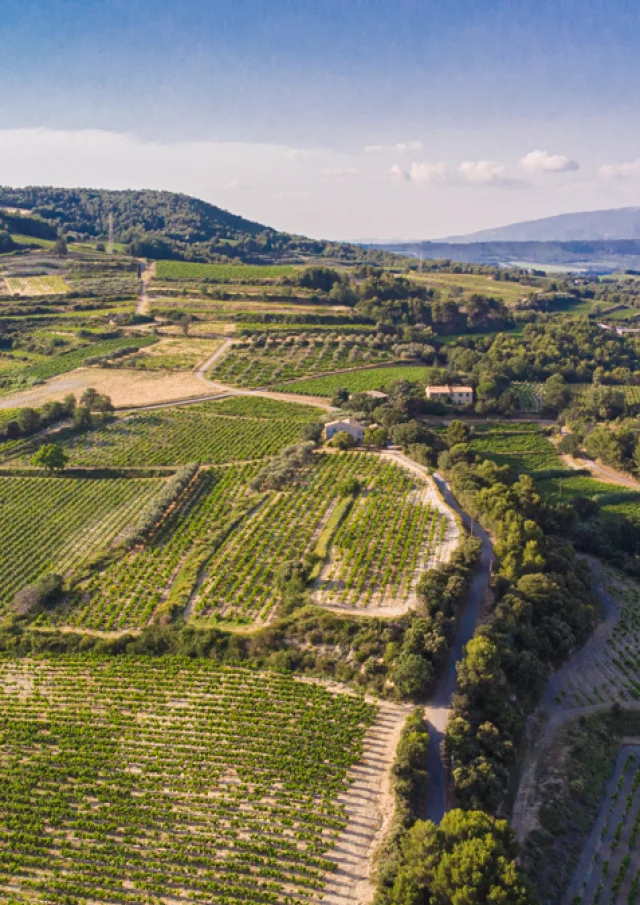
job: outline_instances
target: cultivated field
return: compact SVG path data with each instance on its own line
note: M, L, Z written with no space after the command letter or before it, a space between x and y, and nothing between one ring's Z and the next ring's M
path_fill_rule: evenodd
M187 371L192 370L201 363L206 361L222 345L222 340L171 337L161 339L157 342L145 348L136 354L119 359L114 363L120 368L134 368L138 370L168 370Z
M3 282L5 290L8 294L32 297L50 295L64 294L70 291L70 287L61 276L53 275L45 275L47 276L27 277L5 277Z
M70 573L105 549L145 503L161 488L160 479L101 479L66 477L22 477L0 476L0 611L5 612L15 593L46 572Z
M562 468L563 464L550 440L536 424L490 424L485 428L477 428L470 445L473 452L494 461L499 465L508 465L517 474L542 472L548 469Z
M264 343L250 342L234 345L228 354L216 364L208 376L213 380L239 387L255 387L285 384L292 380L309 375L393 360L390 337L379 338L374 334L341 334L339 328L331 328L335 331L324 335L310 333L306 335L293 336L282 339L271 337Z
M287 265L258 265L236 264L207 264L171 261L158 261L156 267L156 279L161 280L200 280L225 283L246 282L260 282L264 280L272 280L295 273L296 267Z
M476 293L497 298L501 298L507 303L513 304L519 300L535 293L535 289L515 282L499 281L481 274L461 274L433 272L425 272L421 273L412 273L411 278L442 290L452 290L462 295L470 295Z
M119 418L65 442L71 464L84 467L107 466L165 466L199 462L205 464L227 463L237 460L250 460L275 454L299 438L301 425L317 417L316 409L309 406L286 405L257 397L253 398L224 400L142 413ZM0 447L0 453L10 460L28 461L35 447L34 442L18 442Z
M373 368L302 380L297 382L279 384L277 389L291 393L330 397L337 389L345 387L352 393L362 392L372 390L381 390L389 388L392 382L398 380L413 382L423 382L426 378L426 368L419 366L399 366Z
M370 820L357 819L356 833L364 832L365 852L375 825L387 764L383 758L370 759L369 737L379 750L378 708L360 698L277 675L218 667L207 661L77 658L34 661L0 659L0 696L4 721L0 778L3 824L0 833L0 896L6 902L79 903L146 905L150 902L288 903L292 905L319 901L337 864L352 809L349 791L361 760L368 761L374 785L368 793Z

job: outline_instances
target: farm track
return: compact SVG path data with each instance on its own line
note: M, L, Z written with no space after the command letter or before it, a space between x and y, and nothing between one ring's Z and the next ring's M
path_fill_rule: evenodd
M605 483L614 484L640 491L640 481L611 467L590 458L582 453L579 457L572 457L568 455L562 455L561 458L570 468L578 470L586 468L590 471L593 477Z
M140 259L142 287L136 305L135 313L139 315L148 315L149 311L149 297L148 293L149 285L155 275L156 269L156 265L155 261L150 263L144 259Z

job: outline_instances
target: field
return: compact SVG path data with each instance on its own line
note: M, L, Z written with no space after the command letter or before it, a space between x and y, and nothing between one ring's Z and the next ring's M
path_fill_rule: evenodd
M318 604L342 608L375 609L393 616L415 605L415 587L418 576L439 561L447 561L457 542L457 527L449 511L435 500L431 486L388 459L365 453L316 454L311 465L283 490L257 493L248 486L262 464L258 462L203 469L150 538L79 583L63 605L38 618L42 624L56 623L95 630L137 629L147 624L165 604L178 607L179 615L202 622L248 624L268 620L280 598L276 580L282 562L297 562L312 551L321 556L313 596ZM338 486L348 477L356 477L363 488L355 499L341 499ZM336 525L322 544L321 538L335 511L347 501L348 507L341 525ZM238 416L227 419L234 422L243 420Z
M77 656L37 661L0 659L0 693L3 722L0 797L3 819L0 831L0 897L3 901L106 905L115 901L129 905L181 901L201 905L215 902L298 905L319 899L337 862L332 857L348 824L347 801L354 768L366 751L368 731L374 729L378 708L353 695L331 693L321 687L282 676L218 667L208 661L81 658Z
M518 410L522 412L539 412L542 407L542 383L519 381L512 384L511 389L516 393L518 401L517 406Z
M183 495L149 543L138 547L91 577L77 588L68 603L40 621L60 623L87 629L118 630L143 627L156 612L161 603L168 598L171 590L183 584L183 575L193 570L193 559L206 561L223 539L221 527L247 495L247 481L255 474L256 466L248 465L201 472L190 493Z
M61 276L54 275L45 275L47 276L27 277L5 277L4 282L6 290L9 294L33 297L38 296L49 295L64 294L70 291L70 287Z
M280 277L292 275L296 270L295 266L283 265L213 264L207 264L171 261L158 261L156 265L156 279L161 280L200 280L227 283L242 282L259 282L263 280L273 280Z
M237 460L251 460L276 453L299 438L302 424L313 420L317 413L313 407L290 404L284 407L265 399L232 399L147 412L120 418L66 441L71 464L83 467L106 466L165 466L197 462L209 464L227 463ZM34 441L0 445L0 455L9 460L28 461L34 450Z
M337 389L345 387L352 393L387 389L393 381L398 380L413 382L423 382L426 377L426 368L419 366L398 366L368 369L321 377L307 379L297 382L279 384L276 389L291 393L330 397Z
M349 453L318 456L310 469L290 490L270 495L220 549L207 568L207 573L193 602L192 614L245 621L267 618L278 598L274 583L279 562L299 559L315 546L328 517L338 502L337 487L346 477L356 476L363 488L351 512L345 519L334 541L334 547L340 556L340 563L329 566L329 576L322 575L317 585L316 600L321 603L364 607L386 605L407 609L418 574L443 539L446 524L440 512L429 505L424 487L397 465L371 455Z
M284 339L270 338L263 344L248 342L234 345L228 354L214 366L208 375L210 379L240 387L258 387L283 384L308 375L389 361L393 358L391 347L392 343L387 336L379 341L376 335L341 335L337 327L333 332L323 335L292 336Z
M119 359L114 364L120 368L134 368L138 370L191 370L212 355L221 345L221 340L178 337L174 338L163 338L154 344L144 348L139 353Z
M1 476L0 481L0 550L0 611L5 611L16 592L46 572L68 573L73 571L108 546L111 541L128 523L134 514L161 487L158 479L100 479L67 477L23 477Z
M536 290L516 282L500 281L495 280L491 277L480 274L461 274L433 272L411 273L411 278L442 290L456 290L465 296L477 293L497 298L501 298L508 304L513 304L522 298L535 294Z
M640 827L640 745L625 745L620 749L598 818L587 843L570 888L571 893L575 890L581 904L592 905L604 899L612 905L626 905L637 901L640 890L640 852L636 844Z
M548 479L540 482L539 487L543 495L557 501L569 500L577 496L596 498L601 510L605 517L617 518L624 517L636 525L640 525L640 493L630 488L626 488L616 484L604 483L586 475L566 476L567 477Z
M399 467L385 464L381 470L372 470L364 485L367 489L360 494L348 515L341 522L331 540L328 560L320 572L314 595L315 602L325 605L336 605L341 608L356 607L398 613L416 604L416 580L426 569L446 560L458 535L456 523L444 507L438 505L438 500L429 484L420 482Z
M478 428L470 444L473 452L483 457L491 459L500 465L508 465L516 474L527 473L533 474L549 469L562 468L563 464L556 452L554 446L537 425L509 424L499 425L493 424L484 429Z

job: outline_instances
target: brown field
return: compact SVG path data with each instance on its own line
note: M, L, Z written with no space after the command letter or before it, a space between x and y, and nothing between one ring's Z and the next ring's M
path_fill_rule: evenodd
M223 390L219 385L198 379L193 373L171 373L136 371L120 369L81 368L52 379L45 385L6 396L0 399L0 408L27 407L38 407L49 401L62 400L69 392L79 396L86 388L91 387L109 396L116 407L136 406L175 401L196 397L206 397Z

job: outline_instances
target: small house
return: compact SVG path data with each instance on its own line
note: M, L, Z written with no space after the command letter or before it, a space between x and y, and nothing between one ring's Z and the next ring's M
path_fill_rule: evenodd
M474 387L468 386L438 385L440 386L426 386L426 395L428 399L456 405L465 406L472 405L474 400Z
M362 443L364 438L365 426L356 420L351 418L345 418L345 419L329 422L325 424L324 431L325 440L329 440L339 432L345 432L351 435L358 444Z

